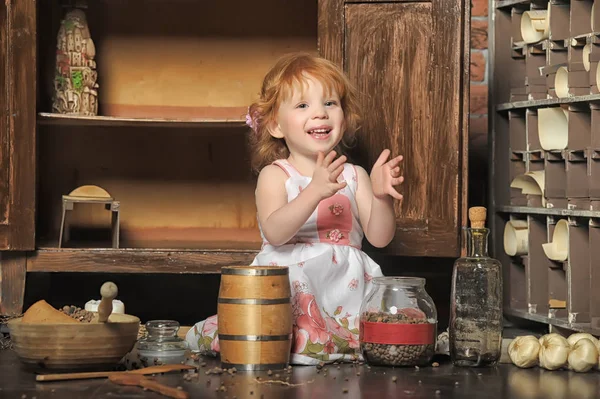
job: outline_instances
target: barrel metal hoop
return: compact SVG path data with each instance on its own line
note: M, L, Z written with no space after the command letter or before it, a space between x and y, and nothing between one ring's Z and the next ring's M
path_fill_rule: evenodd
M268 305L285 304L290 303L290 298L289 297L285 298L265 299L236 298L218 298L218 304L231 304L254 305Z
M284 275L288 275L288 267L279 267L277 268L262 269L242 268L222 268L221 273L223 275L232 275L255 276L269 276Z
M231 368L235 367L238 371L254 371L275 370L282 370L288 367L287 363L263 364L238 364L228 363L222 362L221 367L224 368Z
M292 334L278 335L234 335L218 334L219 341L284 341L292 339Z

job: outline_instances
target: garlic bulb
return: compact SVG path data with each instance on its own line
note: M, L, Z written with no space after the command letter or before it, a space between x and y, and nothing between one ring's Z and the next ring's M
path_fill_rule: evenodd
M535 366L538 362L538 358L540 349L540 344L539 339L532 335L526 336L518 336L511 342L508 348L508 353L511 360L516 366L523 368L527 368Z
M581 339L586 338L593 342L597 347L599 343L599 342L597 338L588 333L574 333L576 334L571 334L567 339L567 341L571 347L573 347L575 343Z
M598 351L595 344L587 338L582 338L575 343L568 356L568 361L569 369L579 372L586 372L598 364Z
M555 333L543 335L539 340L540 346L539 357L539 363L540 367L550 370L556 370L566 365L567 364L570 347L566 339L562 336Z

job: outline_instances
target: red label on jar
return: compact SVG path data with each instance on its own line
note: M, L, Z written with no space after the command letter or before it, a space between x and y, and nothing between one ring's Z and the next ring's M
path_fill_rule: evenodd
M400 323L362 322L361 322L360 335L361 342L381 344L419 345L430 344L434 344L435 324L431 323L414 324Z

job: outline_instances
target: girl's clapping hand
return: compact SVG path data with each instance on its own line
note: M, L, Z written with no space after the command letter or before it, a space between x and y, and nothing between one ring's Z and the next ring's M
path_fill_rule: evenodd
M403 176L400 176L400 169L399 164L403 158L402 154L388 161L391 151L388 149L384 149L375 163L370 174L374 198L383 199L388 195L398 200L402 200L403 196L393 187L400 184L404 181Z
M344 181L338 182L339 177L343 171L347 157L343 155L336 159L335 160L336 152L332 150L326 157L322 152L319 151L316 165L311 182L308 187L312 186L321 200L328 198L332 196L348 184Z

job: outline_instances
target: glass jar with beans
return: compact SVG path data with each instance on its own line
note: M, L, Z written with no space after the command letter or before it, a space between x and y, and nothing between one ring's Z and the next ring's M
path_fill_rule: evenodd
M434 302L425 289L425 279L414 277L381 277L373 279L373 287L363 301L360 312L360 342L361 350L366 362L371 365L390 366L420 366L428 364L435 353L437 333L437 313Z

